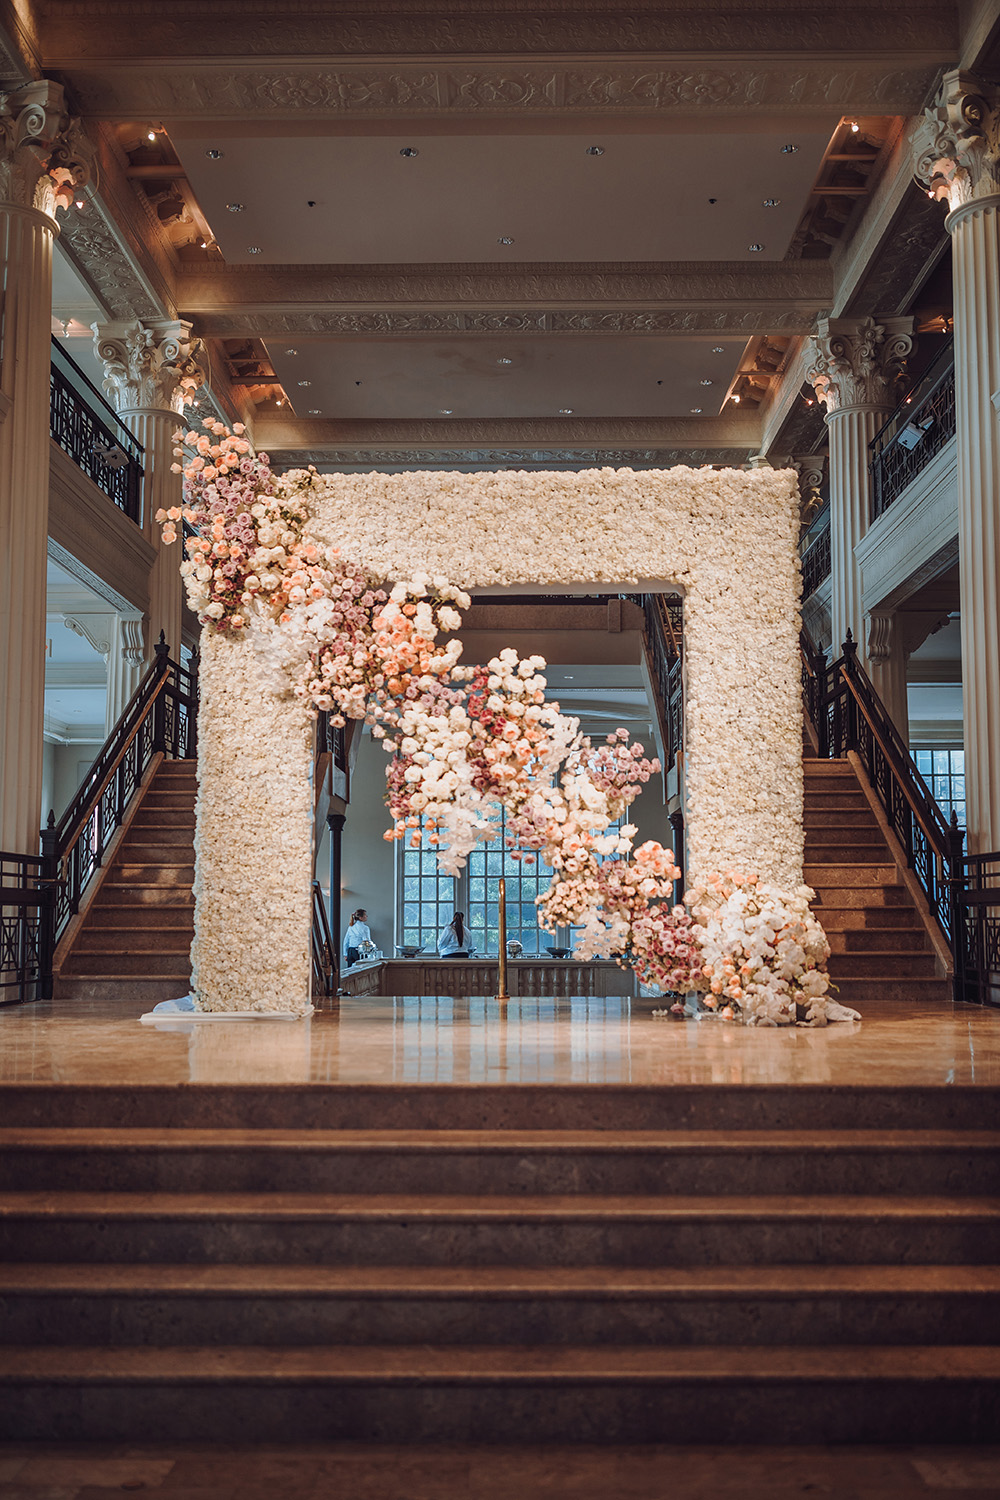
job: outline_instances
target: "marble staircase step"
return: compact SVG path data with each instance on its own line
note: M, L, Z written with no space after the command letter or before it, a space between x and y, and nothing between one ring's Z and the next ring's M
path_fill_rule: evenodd
M916 942L920 934L927 938L918 914L912 905L873 905L856 906L828 904L824 901L814 902L814 908L822 907L822 923L827 934L840 931L853 931L910 932ZM889 888L903 895L902 888ZM834 889L827 894L835 896L839 893Z
M145 1013L161 1001L179 998L188 992L189 977L168 976L155 978L132 976L124 978L118 975L90 975L82 976L62 973L54 979L54 993L57 999L105 1003L110 1000L122 1006L131 1004L135 1017Z
M831 959L830 974L838 989L833 997L843 1004L863 1012L865 1007L887 1002L933 1006L950 1006L953 1001L952 982L950 978L917 976L897 978L892 971L881 976L856 976L839 974L835 962Z
M78 940L64 967L65 975L74 977L95 976L117 977L128 976L155 978L174 976L183 981L189 980L191 969L188 940L178 951L170 951L161 944L154 946L139 946L150 940L141 933L135 933L128 951L104 948L82 948Z
M81 933L74 951L74 958L87 954L102 953L118 957L151 951L153 938L147 930L131 925L90 925ZM186 923L169 925L158 923L155 927L155 953L160 954L189 953L194 930L193 918Z
M494 1344L655 1346L869 1344L991 1344L1000 1308L1000 1266L743 1266L619 1267L443 1266L103 1265L99 1270L75 1264L0 1264L0 1296L5 1310L4 1343L16 1345L171 1345L437 1345Z
M857 1193L989 1193L1000 1181L1000 1130L805 1130L549 1131L136 1129L0 1127L0 1188L10 1190L164 1193L197 1191L207 1181L226 1193L287 1192L485 1194L662 1194L666 1198L696 1194Z
M142 886L182 886L189 894L193 886L194 874L193 856L185 859L182 850L178 862L168 864L157 860L156 851L152 851L152 860L147 854L139 861L134 850L130 852L128 858L117 859L105 885Z
M805 860L812 868L824 861L851 861L856 864L885 866L889 856L888 849L880 835L872 839L863 839L853 832L849 834L844 830L844 836L830 839L828 830L824 830L825 838L818 838L807 831L805 842Z
M144 907L173 907L190 908L193 912L194 900L191 884L167 884L157 883L147 884L109 878L95 898L90 910L95 917L100 910L137 905Z
M809 867L814 879L805 878L817 893L812 906L825 924L825 911L861 910L870 913L882 911L904 911L916 914L904 886L889 882L880 886L861 885L839 873L836 882L829 878L829 866L824 874L824 867Z
M838 929L825 922L824 927L833 952L846 953L869 953L880 952L886 955L893 953L931 953L930 943L926 933L922 927L906 925L898 927L843 927Z
M841 809L811 808L807 805L804 814L804 825L807 833L813 830L838 828L849 829L863 828L867 830L878 830L877 821L871 813L866 817L860 809Z
M194 848L193 837L187 836L182 839L176 836L161 839L140 831L123 842L118 855L123 869L136 864L145 864L168 868L182 865L194 867Z
M1000 1198L965 1195L766 1195L754 1196L560 1195L308 1194L17 1192L0 1193L0 1229L6 1257L18 1261L44 1261L57 1244L60 1261L114 1262L135 1261L387 1265L584 1265L598 1263L629 1265L768 1263L993 1263L1000 1260Z
M193 897L187 901L170 904L156 904L127 900L123 898L92 905L89 914L89 930L92 935L100 931L110 931L122 928L134 934L139 927L159 930L172 928L185 931L191 936L193 932Z
M832 953L829 962L830 973L836 978L886 978L894 981L914 978L935 977L935 956L930 950L913 952L874 949L866 951L842 951Z
M855 860L835 864L815 862L808 857L804 867L804 882L818 890L824 890L837 887L879 887L896 884L898 877L895 864L880 862L865 863Z
M1000 1350L976 1345L924 1346L528 1346L225 1346L8 1348L0 1361L0 1434L22 1441L50 1439L55 1429L64 1441L122 1440L155 1431L158 1440L245 1442L249 1431L259 1443L318 1440L529 1442L557 1441L630 1442L757 1442L763 1433L781 1432L783 1442L992 1442L1000 1425Z
M839 789L835 788L820 790L815 790L807 785L805 793L804 808L805 813L825 811L843 811L856 812L861 815L868 815L871 811L869 803L855 781L854 786L844 785Z

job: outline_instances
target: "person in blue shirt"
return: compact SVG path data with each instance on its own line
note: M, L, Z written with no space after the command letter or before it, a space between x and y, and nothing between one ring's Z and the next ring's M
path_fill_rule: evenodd
M437 948L439 956L468 956L467 936L465 930L463 913L457 911L448 925L443 928L439 936Z
M349 967L358 962L360 955L360 948L362 943L372 941L369 927L367 923L367 913L365 909L360 909L352 913L350 924L345 934L343 944L343 955Z

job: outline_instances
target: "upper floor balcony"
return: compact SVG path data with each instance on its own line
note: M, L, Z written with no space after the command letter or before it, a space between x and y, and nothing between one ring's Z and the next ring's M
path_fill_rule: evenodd
M870 445L871 517L873 522L887 510L953 436L956 429L954 360L953 345L950 339L926 371L875 436Z
M55 441L127 517L142 526L142 487L144 452L143 447L57 340L53 338L50 374L50 434Z

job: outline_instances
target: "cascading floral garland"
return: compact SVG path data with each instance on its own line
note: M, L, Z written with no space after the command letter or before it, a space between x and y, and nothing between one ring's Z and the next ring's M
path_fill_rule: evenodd
M249 635L259 654L262 676L337 723L363 718L390 753L386 798L394 823L386 838L430 839L444 872L459 871L476 842L496 836L493 808L504 806L508 845L520 859L540 858L554 871L551 885L538 899L540 926L582 926L575 952L579 959L614 953L644 981L673 992L707 989L707 1002L766 1025L795 1021L797 1003L809 1005L808 1024L824 1024L826 939L808 911L808 888L789 896L765 887L755 926L738 882L721 877L713 892L700 886L688 900L696 915L673 902L673 883L680 878L671 851L652 841L633 849L635 826L612 829L660 765L620 729L597 748L545 695L544 658L504 650L485 666L462 666L460 642L439 639L457 631L470 597L444 578L419 575L390 587L308 535L310 489L318 482L314 469L275 476L266 454L255 454L241 426L207 420L204 431L177 432L174 471L184 474L184 505L157 513L166 543L176 540L178 522L189 526L182 569L190 605L205 626L236 638Z

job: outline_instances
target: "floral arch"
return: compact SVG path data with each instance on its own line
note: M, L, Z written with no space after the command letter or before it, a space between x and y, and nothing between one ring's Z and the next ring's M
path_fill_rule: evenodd
M406 743L411 766L430 743L419 723L399 684L433 697L464 677L465 701L518 702L519 724L558 723L558 706L522 709L542 699L539 660L490 663L479 680L438 637L458 627L464 590L499 586L596 584L635 589L641 580L670 581L685 595L687 840L689 871L695 883L740 868L790 893L801 885L803 857L797 481L792 472L696 470L319 475L310 470L276 476L242 436L210 423L212 437L187 432L185 518L194 528L184 565L190 601L203 621L193 961L195 1004L207 1011L309 1011L312 721L316 704L356 717L388 715L397 744ZM445 783L465 773L450 741L452 759L431 747L430 763L387 797L402 833L414 785L431 811L441 808L456 859L472 814L451 811ZM639 772L615 745L604 755L603 810ZM389 638L405 616L424 631L421 663L401 666ZM367 610L382 631L377 677L351 622ZM600 817L583 814L584 842L601 837ZM392 591L385 604L373 603L377 579ZM161 515L169 541L182 512ZM594 801L577 787L577 812ZM674 874L668 850L659 875Z

